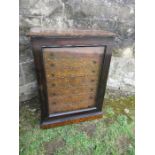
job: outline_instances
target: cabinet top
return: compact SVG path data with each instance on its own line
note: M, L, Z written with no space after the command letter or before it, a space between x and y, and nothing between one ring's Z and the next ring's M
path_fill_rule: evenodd
M40 37L44 36L47 37L45 36L49 37L47 36L56 37L112 37L117 36L114 33L101 30L78 30L74 29L68 30L54 30L42 28L31 28L30 32L26 35L29 36L36 36Z

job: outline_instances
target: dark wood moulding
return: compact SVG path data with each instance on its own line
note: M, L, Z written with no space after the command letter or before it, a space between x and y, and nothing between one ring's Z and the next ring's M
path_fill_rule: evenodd
M33 51L34 59L38 82L41 104L41 128L45 129L48 128L54 127L91 120L99 118L102 118L102 110L107 79L112 52L112 47L115 36L115 34L113 33L100 30L67 30L63 31L59 30L54 30L42 28L32 28L28 34L31 38L32 49Z
M41 122L41 127L42 129L46 129L56 127L67 125L74 124L74 123L78 123L86 121L88 121L96 119L101 119L103 117L103 113L101 112L93 112L95 113L90 113L86 114L76 115L68 117L68 116L64 118L61 118L53 120L52 119L48 121L44 122Z

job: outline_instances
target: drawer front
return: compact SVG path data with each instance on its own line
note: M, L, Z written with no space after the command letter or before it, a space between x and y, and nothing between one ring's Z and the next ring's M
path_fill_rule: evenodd
M70 69L64 68L66 69L55 68L51 69L51 67L47 67L46 71L47 71L48 78L55 77L59 78L62 77L72 77L77 76L75 77L82 76L88 76L86 75L93 76L98 76L99 72L99 70L96 66L96 68L92 70L89 66L89 68L81 68L83 67L76 69Z
M50 104L51 102L50 106L52 106L48 109L57 109L56 113L57 112L64 112L70 110L68 111L80 109L91 107L92 107L93 104L94 106L95 98L96 97L94 93L84 93L82 94L77 94L61 96L50 96L49 99Z
M75 94L79 94L80 91L81 95L83 92L83 94L87 92L88 93L96 92L96 88L95 86L97 85L84 86L86 85L80 85L82 86L70 87L65 86L67 87L48 87L48 92L49 96L62 96L72 94L77 95Z
M83 86L96 85L98 81L98 76L84 77L80 77L81 76L77 77L71 77L65 78L67 77L63 78L51 78L49 77L47 78L49 85L48 84L49 89L52 88L57 87L61 87L59 88L63 87L66 88L79 86Z
M69 111L83 109L91 107L95 107L96 103L96 99L98 84L100 73L102 63L104 54L104 47L78 47L71 48L43 48L43 60L46 80L47 84L47 88L48 104L49 114L60 112L67 112Z

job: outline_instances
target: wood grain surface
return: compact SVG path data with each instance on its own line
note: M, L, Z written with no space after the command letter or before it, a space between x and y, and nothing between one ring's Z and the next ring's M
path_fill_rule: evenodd
M65 36L66 38L66 36L75 37L84 37L82 36L94 37L98 36L103 37L114 37L115 35L114 33L101 30L79 30L75 29L63 30L51 30L51 27L50 29L46 28L45 28L33 27L35 28L31 28L30 32L26 35L31 36L47 36L45 37L50 36L58 37L62 36L61 37Z
M49 114L60 112L65 112L69 111L82 109L86 108L95 107L97 90L101 67L102 62L104 54L104 47L82 47L74 48L68 47L70 48L43 48L43 56L45 75L47 83L48 104Z

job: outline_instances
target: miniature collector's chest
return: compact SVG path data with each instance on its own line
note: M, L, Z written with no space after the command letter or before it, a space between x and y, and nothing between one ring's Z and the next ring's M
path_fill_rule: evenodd
M31 37L31 42L33 53L39 88L41 104L41 128L47 128L65 125L94 119L101 118L103 114L102 112L102 108L106 86L107 79L109 68L112 52L112 46L115 34L99 30L78 30L56 31L49 30L45 29L33 28L28 35Z

